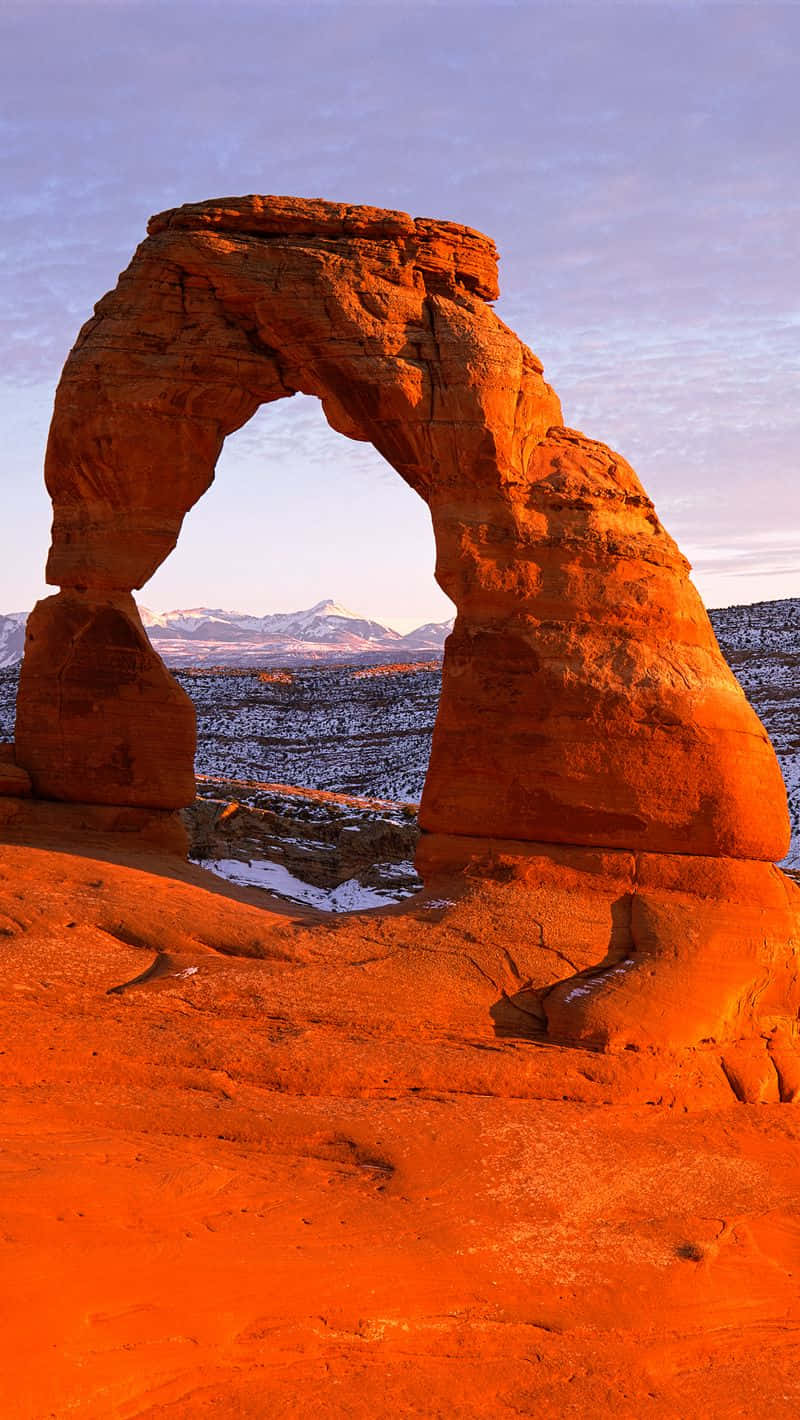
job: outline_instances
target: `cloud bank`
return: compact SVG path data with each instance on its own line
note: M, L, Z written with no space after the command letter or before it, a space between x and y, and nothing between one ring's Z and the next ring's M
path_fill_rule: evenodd
M502 252L500 313L541 356L570 423L619 448L634 464L673 534L697 548L698 581L709 601L744 600L767 578L775 596L800 593L800 568L785 528L800 527L796 377L800 312L796 275L796 236L800 189L795 149L800 103L794 65L800 39L800 9L767 4L295 3L26 2L0 12L1 132L6 178L0 221L0 390L15 429L0 460L3 497L14 505L15 550L0 578L0 608L36 595L48 515L38 480L52 389L77 329L129 258L151 211L211 196L262 190L367 202L465 222L491 233ZM432 543L423 510L381 463L331 435L323 455L316 421L285 402L229 452L210 521L239 527L239 563L251 566L252 604L303 602L344 591L336 581L357 508L360 579L349 593L369 612L447 614L432 587ZM186 600L204 577L207 598L242 601L241 575L219 554L210 569L202 503L161 577L165 601ZM294 527L307 595L283 595L287 570L265 555L270 529ZM267 520L257 530L243 506ZM387 563L386 546L408 540Z

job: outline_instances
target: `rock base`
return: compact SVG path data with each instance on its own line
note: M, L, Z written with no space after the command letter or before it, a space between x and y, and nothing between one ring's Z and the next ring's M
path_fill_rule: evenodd
M27 621L25 658L21 667L16 719L16 758L29 774L35 794L45 799L172 810L191 804L194 797L195 714L191 701L167 670L149 642L133 598L127 592L97 596L72 590L39 601Z
M800 972L796 945L800 939L800 887L772 864L721 858L641 853L422 834L416 864L430 892L454 893L460 879L517 886L518 927L507 947L519 965L537 945L538 969L530 972L527 1008L537 1010L551 1040L606 1051L737 1047L744 1041L762 1040L771 1058L763 1061L764 1090L791 1099L800 1087L800 1060L797 1049ZM750 1081L743 1093L751 1097L754 1062L735 1065ZM541 981L541 952L551 956L551 979Z
M61 802L23 797L0 797L0 842L12 843L32 839L43 842L70 842L74 837L76 846L88 852L87 842L92 838L111 836L122 851L127 847L135 851L170 855L185 859L188 851L188 835L178 813L151 809Z
M511 964L515 935L536 966L531 891L521 882L459 877L453 906L423 895L415 905L326 922L260 894L239 892L188 864L128 863L26 845L0 846L0 1125L4 1154L0 1180L5 1285L0 1300L0 1414L19 1420L148 1416L148 1420L234 1420L263 1416L350 1420L438 1416L453 1420L591 1420L797 1418L800 1311L800 1143L796 1112L774 1103L741 1109L714 1051L611 1054L556 1045L522 1032L535 1022L509 1001L522 985ZM564 971L552 952L539 952L540 973ZM500 1027L497 999L517 1023Z

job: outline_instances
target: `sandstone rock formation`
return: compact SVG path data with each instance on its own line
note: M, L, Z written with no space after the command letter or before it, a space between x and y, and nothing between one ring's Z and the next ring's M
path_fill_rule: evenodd
M191 701L164 666L147 637L131 593L103 594L70 589L38 603L28 621L16 736L17 755L30 769L36 792L43 798L101 804L122 804L169 808L191 802L194 796L195 715Z
M15 748L14 744L0 743L0 797L6 796L15 798L19 797L26 798L32 793L32 787L29 775L15 761Z
M408 1416L463 1420L763 1420L797 1420L800 1241L800 1142L795 1111L777 1103L778 1077L769 1060L724 1053L724 1071L712 1051L669 1055L540 1047L522 987L525 976L554 980L565 963L538 943L542 898L522 879L461 878L453 907L430 896L399 912L339 919L335 927L272 900L239 891L177 859L127 860L121 841L101 855L0 844L0 1194L4 1284L0 1292L0 1413L5 1419L154 1420L408 1420ZM603 904L620 889L600 871L581 888L564 847L541 867L587 925L583 963L599 941ZM728 1081L765 1104L739 1109ZM517 843L504 866L525 863Z
M526 983L511 1001L561 1042L614 1052L697 1049L697 1069L707 1054L722 1061L739 1098L800 1100L800 1055L797 1051L797 1024L800 1007L800 887L770 863L689 855L654 854L423 834L417 857L418 869L433 891L443 894L460 878L517 893L519 926L508 942ZM550 957L549 971L527 957L532 938ZM739 1042L758 1039L758 1053L740 1066ZM528 907L521 912L521 888Z
M18 708L18 754L39 794L70 800L176 809L192 797L192 710L145 644L129 592L145 583L175 545L183 517L210 484L223 440L261 405L300 391L318 396L333 429L372 443L430 507L437 545L437 579L459 609L445 655L442 696L419 823L427 832L622 851L630 862L653 864L653 855L693 855L677 890L695 902L709 873L735 916L743 902L772 913L774 896L763 865L784 856L790 836L785 791L769 740L724 661L683 559L629 465L605 447L566 427L539 361L490 308L497 291L495 247L470 229L393 212L288 198L252 197L189 205L155 217L131 264L79 335L58 388L45 474L55 511L47 578L63 590L38 607L29 625ZM646 1019L648 1040L671 1041L680 1000L698 979L708 943L701 927L696 948L686 944L702 916L661 915L638 904L631 947L652 962L627 995L607 982L589 996L573 984L550 1009L554 1031L612 1045L636 1037L635 1019ZM746 982L728 990L730 920L710 952L713 1004L687 1035L753 1031L763 972L774 986L791 973L791 913ZM785 1019L797 1015L792 991L781 996ZM674 955L685 964L674 980L664 960ZM701 865L716 858L729 865L719 874ZM730 867L731 860L753 860L752 871ZM655 980L673 1004L663 1010ZM653 868L656 884L674 870Z

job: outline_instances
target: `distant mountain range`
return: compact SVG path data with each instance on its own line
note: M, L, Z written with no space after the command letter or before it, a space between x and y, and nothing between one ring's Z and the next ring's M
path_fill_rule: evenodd
M453 621L426 624L405 635L347 609L329 598L306 610L260 616L204 607L155 613L142 606L139 610L148 636L164 661L172 667L198 666L295 665L324 662L384 660L397 661L440 658ZM0 667L14 666L22 658L27 613L0 614Z
M0 668L12 666L21 660L23 651L27 613L13 613L8 615L0 615Z

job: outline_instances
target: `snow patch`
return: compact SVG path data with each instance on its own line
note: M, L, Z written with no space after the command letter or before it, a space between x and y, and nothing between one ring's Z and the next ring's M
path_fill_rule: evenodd
M267 860L246 861L235 859L202 859L198 866L240 886L259 887L294 902L309 906L324 912L341 913L362 911L389 905L415 893L418 888L396 886L386 890L365 887L354 877L330 889L324 889L303 881L292 874L283 865Z
M607 983L608 979L614 975L623 974L636 964L634 960L628 958L619 964L612 966L601 972L592 975L592 979L573 988L564 998L564 1005L574 1000L589 994L599 986Z

